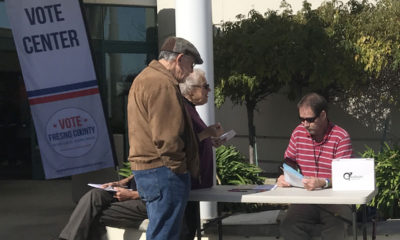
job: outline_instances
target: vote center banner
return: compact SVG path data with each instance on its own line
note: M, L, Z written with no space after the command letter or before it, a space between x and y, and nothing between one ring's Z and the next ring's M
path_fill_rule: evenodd
M114 158L103 110L88 40L79 0L6 0L6 9L19 59L34 123L46 178L57 178L101 169L114 166Z

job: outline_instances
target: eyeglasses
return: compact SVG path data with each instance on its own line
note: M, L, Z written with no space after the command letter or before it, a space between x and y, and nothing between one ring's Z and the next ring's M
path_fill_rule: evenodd
M193 87L204 88L205 90L209 90L210 89L210 85L209 84L205 84L203 85L193 85Z
M305 118L299 117L299 119L301 123L305 122L305 121L309 123L313 123L319 116L318 114L317 116L309 118Z

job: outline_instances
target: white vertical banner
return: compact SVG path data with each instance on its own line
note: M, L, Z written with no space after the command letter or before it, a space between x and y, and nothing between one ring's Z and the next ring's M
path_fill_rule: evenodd
M6 8L25 83L39 145L46 178L55 178L77 174L114 166L114 158L103 110L86 31L80 6L79 0L5 0Z

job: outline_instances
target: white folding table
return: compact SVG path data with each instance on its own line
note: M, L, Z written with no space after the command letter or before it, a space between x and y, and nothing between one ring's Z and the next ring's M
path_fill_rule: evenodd
M357 239L356 210L355 204L363 205L363 239L366 239L366 229L365 224L366 220L365 205L374 197L378 190L346 191L334 191L331 189L319 189L312 191L308 191L302 188L297 188L293 187L287 188L277 188L273 190L263 191L256 190L256 185L218 185L211 188L192 190L190 194L189 201L200 201L223 202L254 203L300 204L343 204L352 205L353 215L352 223L353 227L353 239ZM198 240L201 236L200 231L198 231Z

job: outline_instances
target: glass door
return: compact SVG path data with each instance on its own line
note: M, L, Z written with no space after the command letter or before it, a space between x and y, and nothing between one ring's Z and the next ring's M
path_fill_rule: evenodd
M10 25L7 18L4 1L0 1L0 114L0 179L19 178L31 178L32 174L32 156L31 145L34 144L34 133L32 132L31 115L18 58L12 36Z
M128 92L131 84L135 76L145 68L150 61L157 58L158 49L157 48L156 7L144 7L109 5L86 4L85 9L90 37L94 54L94 59L97 75L99 79L100 89L103 101L103 106L111 128L112 134L121 136L125 139L123 146L115 146L117 150L122 148L123 156L119 157L126 160L128 149L126 109Z

